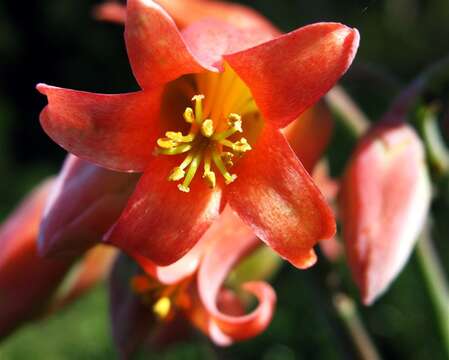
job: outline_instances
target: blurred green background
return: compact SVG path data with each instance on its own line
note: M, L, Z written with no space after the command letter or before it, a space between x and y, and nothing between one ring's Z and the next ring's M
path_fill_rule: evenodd
M125 92L137 89L128 64L120 26L95 22L91 16L91 7L99 1L77 0L31 0L24 2L5 0L0 3L0 217L4 218L22 196L41 179L57 172L66 153L43 134L38 122L38 114L45 104L45 99L33 87L39 82L83 90L103 92ZM376 119L386 110L394 95L423 69L449 53L449 0L386 0L382 1L330 0L299 1L289 0L241 1L259 10L285 31L318 21L336 21L358 28L361 34L361 46L355 63L342 83L371 119ZM181 343L160 354L147 354L142 358L159 359L265 359L269 360L312 359L349 359L358 357L345 330L334 311L327 276L330 266L323 257L311 271L298 271L286 264L273 283L279 298L275 317L269 329L260 337L227 349L217 349L198 335L194 341ZM100 286L88 296L64 311L44 321L23 327L0 345L0 360L31 359L108 359L116 357L109 332L106 286ZM385 296L370 308L361 308L362 317L384 359L444 359L430 303L414 258L410 262ZM444 264L448 264L446 205L438 203L433 206L437 216L437 245ZM358 295L344 264L339 264L339 270L343 278L343 287L358 300ZM330 151L342 151L337 140Z

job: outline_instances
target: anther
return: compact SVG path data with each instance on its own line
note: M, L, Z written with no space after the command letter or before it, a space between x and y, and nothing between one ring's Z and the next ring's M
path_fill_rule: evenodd
M187 107L184 112L183 116L185 121L188 123L192 124L195 120L195 118L194 113L192 108L188 107Z
M165 319L169 314L171 309L171 300L167 297L161 297L153 306L153 310L156 315L161 319Z
M216 184L216 178L215 174L211 169L211 153L209 149L208 149L205 156L204 161L204 172L202 178L205 179L208 184L210 188L214 188Z
M221 155L223 161L227 167L229 167L233 166L233 162L232 159L233 159L235 155L233 153L229 152L223 152Z
M165 136L169 139L174 141L178 143L186 143L190 142L194 139L195 135L193 134L189 134L184 136L181 132L177 132L169 131L165 133Z
M201 125L201 132L205 137L210 138L214 133L214 128L213 121L210 119L205 119Z
M232 128L241 133L243 132L242 125L242 120L240 115L235 113L230 113L228 116L228 125Z
M167 138L159 138L157 141L158 146L164 149L169 149L174 147L178 144L173 139Z
M247 141L247 139L242 137L240 140L234 143L233 150L239 153L243 153L248 151L252 149L250 145Z
M216 176L214 172L213 171L209 171L204 173L202 177L204 179L205 179L208 184L210 188L214 188L216 185Z

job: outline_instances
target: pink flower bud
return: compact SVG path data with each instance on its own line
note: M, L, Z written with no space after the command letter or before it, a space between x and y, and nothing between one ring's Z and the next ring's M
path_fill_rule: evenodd
M401 270L408 259L425 221L431 197L431 190L425 162L423 145L413 129L406 124L399 122L388 122L374 128L361 140L347 168L342 185L340 211L348 259L355 280L361 292L364 304L370 304L385 291Z

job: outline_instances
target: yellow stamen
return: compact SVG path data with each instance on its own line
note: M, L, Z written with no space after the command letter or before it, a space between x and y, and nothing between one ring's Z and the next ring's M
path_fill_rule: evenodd
M169 181L178 181L185 177L185 171L180 167L176 167L172 169L168 178Z
M161 319L165 319L170 313L171 307L171 302L170 298L166 297L161 297L153 306L153 310L156 315Z
M183 192L187 192L187 194L190 190L189 186L194 177L199 166L201 162L203 156L202 151L198 151L196 155L194 156L192 161L190 165L184 180L183 183L178 185L178 189Z
M231 127L226 130L219 133L214 134L213 139L213 140L220 141L225 139L237 132L243 132L242 125L241 117L237 114L232 113L228 115L228 125Z
M192 145L190 144L183 144L175 147L169 148L156 149L158 154L169 155L176 155L184 153L191 150L192 149Z
M208 151L205 156L204 163L204 172L202 177L206 180L210 188L214 188L216 184L216 178L215 174L211 169L211 155L210 151Z
M220 141L221 144L232 149L235 152L241 154L248 151L252 149L250 145L247 141L246 138L241 138L240 140L234 143L226 139Z
M179 166L172 169L170 174L168 178L169 181L178 181L182 179L185 175L185 173L184 169L192 162L193 158L193 154L189 154Z

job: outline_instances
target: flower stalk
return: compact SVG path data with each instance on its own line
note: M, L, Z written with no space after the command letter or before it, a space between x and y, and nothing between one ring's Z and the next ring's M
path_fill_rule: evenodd
M449 357L449 291L444 273L432 243L428 229L426 229L423 234L417 245L416 252L418 260L419 268L430 298L435 317L438 323L441 339L443 343L446 356Z
M336 294L333 302L336 310L341 320L349 333L358 352L359 352L360 358L367 360L382 360L374 344L367 331L357 310L356 305L352 299L343 293Z

